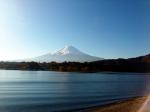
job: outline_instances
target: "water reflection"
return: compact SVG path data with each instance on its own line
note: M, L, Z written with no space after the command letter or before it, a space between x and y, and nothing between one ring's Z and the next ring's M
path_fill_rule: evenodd
M148 94L149 90L148 82L150 82L150 75L143 74L123 73L112 73L114 74L106 73L85 73L87 74L79 73L63 73L59 72L39 71L14 71L0 70L0 111L5 112L46 112L68 110L72 110L92 106L99 105L111 102L122 99L141 95Z

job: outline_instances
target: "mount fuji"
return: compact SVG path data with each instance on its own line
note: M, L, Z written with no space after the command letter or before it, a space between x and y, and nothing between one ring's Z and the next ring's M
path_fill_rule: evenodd
M87 54L82 52L76 48L72 46L65 46L65 47L54 53L50 53L40 56L37 57L24 60L21 61L29 62L33 61L38 62L53 62L51 61L60 62L90 62L94 61L103 60L103 58L95 57L96 56L91 56Z

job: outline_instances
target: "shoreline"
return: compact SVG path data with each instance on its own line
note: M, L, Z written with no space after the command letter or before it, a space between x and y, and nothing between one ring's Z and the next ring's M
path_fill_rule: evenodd
M125 100L117 101L113 103L108 104L100 106L85 108L87 109L83 109L77 112L138 112L138 111L146 100L148 96L142 96L140 97L136 97ZM144 112L149 112L147 111L141 111Z
M91 73L101 73L112 74L121 73L130 74L130 73L134 74L135 73L136 75L138 74L141 75L139 74L144 73L146 75L150 75L150 72L120 72L121 71L116 72L118 71L105 71L91 72L85 72L71 71L59 71L55 70L57 71L53 70L29 70L25 69L27 70L17 69L1 69L0 67L0 70L8 70L12 71L10 70L14 71L12 70L17 71L42 71L55 72L69 73L83 73L84 74L89 73L93 74Z

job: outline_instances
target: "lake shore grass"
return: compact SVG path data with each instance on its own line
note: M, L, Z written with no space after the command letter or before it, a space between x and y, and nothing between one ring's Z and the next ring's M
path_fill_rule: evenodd
M144 97L139 97L133 98L126 100L120 101L113 103L102 106L97 107L93 107L83 110L83 112L139 112L139 110L142 106L145 101L146 101L147 97L148 96L142 96ZM144 111L141 112L150 112L150 108L148 109L147 109Z

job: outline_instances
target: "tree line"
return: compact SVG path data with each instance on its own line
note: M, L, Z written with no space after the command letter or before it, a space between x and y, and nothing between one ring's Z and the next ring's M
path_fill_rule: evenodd
M137 57L136 58L122 59L113 59L103 60L92 62L86 62L82 63L76 62L66 62L60 63L54 62L46 63L28 62L0 62L0 69L18 70L38 70L55 71L72 72L100 72L104 71L115 72L150 72L150 53L149 55Z

